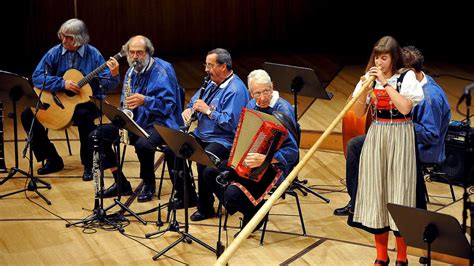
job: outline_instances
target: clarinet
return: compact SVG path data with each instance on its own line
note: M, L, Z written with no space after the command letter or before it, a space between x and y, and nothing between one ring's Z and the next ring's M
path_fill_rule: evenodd
M210 74L209 74L204 78L204 82L201 87L200 90L198 98L198 100L202 98L206 88L207 88L211 80L210 79ZM186 122L184 129L184 132L187 132L193 121L195 121L197 118L197 113L193 108L190 119Z

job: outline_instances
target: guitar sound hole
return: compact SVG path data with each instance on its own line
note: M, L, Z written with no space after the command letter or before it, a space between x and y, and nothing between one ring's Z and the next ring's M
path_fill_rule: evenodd
M70 97L72 97L76 95L77 94L71 91L66 90L65 94Z

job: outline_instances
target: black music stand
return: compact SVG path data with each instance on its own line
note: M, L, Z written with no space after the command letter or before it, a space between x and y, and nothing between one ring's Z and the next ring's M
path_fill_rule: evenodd
M39 109L47 109L48 106L44 105L40 100L43 90L40 91L39 95L34 91L27 78L21 76L16 74L4 71L0 71L0 84L6 88L10 88L9 97L13 103L13 113L8 115L13 119L15 150L15 167L11 168L7 177L0 182L1 185L14 176L18 172L31 179L30 181L25 189L20 190L2 195L0 195L0 199L8 196L26 191L35 191L49 206L52 203L43 195L37 190L43 188L51 189L51 185L48 183L34 176L33 171L33 155L31 147L31 143L33 135L33 125L36 120L36 115ZM17 125L16 102L25 95L30 100L36 102L34 114L28 134L28 136L23 153L23 157L26 157L27 150L29 149L29 172L21 170L18 165L18 138ZM45 186L38 186L37 182L38 182Z
M153 125L168 146L173 151L176 156L186 160L190 160L209 167L216 168L216 166L214 162L200 145L192 136L186 133L159 125ZM185 242L189 243L193 240L204 247L208 249L217 255L217 250L195 237L189 233L188 208L188 195L187 191L188 185L188 179L184 177L183 183L184 185L184 212L185 220L184 231L180 230L180 226L176 219L176 209L173 209L173 220L169 222L169 227L166 229L144 235L148 238L153 235L159 234L168 231L178 232L181 236L174 242L154 256L153 255L153 260L157 260L161 256L181 242ZM183 162L183 172L187 174L187 164Z
M103 203L104 175L101 165L101 159L99 159L100 171L99 180L100 184L99 201L95 200L93 214L78 222L66 224L66 228L80 223L89 224L96 220L110 224L120 232L123 233L124 229L118 226L110 220L113 218L123 218L120 212L108 215L106 212L118 204L122 208L120 209L128 212L143 224L146 226L147 222L120 201L121 197L120 190L118 192L118 197L114 199L114 204L104 208ZM91 101L99 108L100 112L106 116L113 124L120 128L123 128L141 137L149 138L149 134L119 109L104 100L101 100L94 97L90 96ZM116 141L114 144L116 148L117 163L118 171L117 175L121 175L122 171L120 156L120 142ZM94 149L101 152L100 136L95 136L94 141ZM121 179L117 179L119 183ZM120 189L121 186L117 184Z
M333 94L329 92L326 92L321 83L314 70L310 68L300 67L296 66L265 62L262 69L266 70L271 77L275 88L278 88L279 91L290 93L294 95L294 115L297 122L298 120L298 101L297 99L298 95L303 96L312 97L315 99L332 100ZM297 176L291 185L293 189L297 189L301 191L305 197L308 192L328 203L331 201L328 198L324 197L305 185L309 182L306 180L299 180Z
M431 251L464 259L469 259L470 251L470 246L466 238L458 221L453 216L429 211L425 210L388 203L387 207L407 245L413 247L423 250L427 250L428 259L427 264L431 266Z
M317 99L331 100L333 96L331 92L326 92L316 74L314 70L310 68L300 67L296 66L265 62L263 65L263 69L271 76L274 87L280 91L293 94L295 119L298 120L297 105L298 107L297 95L305 96Z

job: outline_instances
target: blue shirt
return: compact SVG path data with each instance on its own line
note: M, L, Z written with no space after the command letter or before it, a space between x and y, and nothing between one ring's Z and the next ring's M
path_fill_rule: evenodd
M32 75L32 79L33 85L37 88L42 88L44 79L46 75L45 90L49 90L55 92L65 89L65 83L63 76L66 72L68 70L72 68L78 70L85 76L106 62L100 52L94 47L92 45L86 44L82 46L76 51L67 51L60 43L50 49L42 58ZM101 97L106 94L106 92L117 87L120 81L119 75L112 77L109 68L105 66L105 69L97 75L105 79L92 79L89 83L93 90L94 95ZM100 93L100 85L101 83L103 91Z
M279 181L280 182L289 174L298 161L299 147L296 138L289 132L281 147L275 152L274 157L278 162L276 166L283 170L283 174ZM252 109L258 110L266 113L271 114L275 111L283 113L290 117L296 129L296 121L294 115L294 110L290 103L284 99L279 97L276 93L277 101L272 101L269 107L265 109L261 109L256 105L256 101L253 99L249 101L246 107Z
M441 87L429 76L425 75L426 79L426 83L423 85L424 99L413 109L413 119L415 130L418 151L421 162L426 163L442 163L445 159L445 139L451 117L451 110L446 96Z
M142 72L138 73L131 68L128 69L124 79L123 90L127 86L128 78L131 70L131 92L141 94L145 96L145 101L143 105L133 109L134 119L142 128L146 128L155 124L163 125L170 128L177 129L184 124L181 116L182 108L181 94L174 69L171 64L159 58L155 57L150 59L150 63ZM121 100L123 103L123 92Z
M235 73L231 77L217 88L215 83L211 82L206 88L202 97L210 108L212 112L209 118L205 113L197 112L198 125L193 132L194 135L204 142L215 142L224 146L228 149L231 149L242 109L244 108L249 100L250 96L245 85L242 81ZM199 90L192 98L188 106L190 109L199 96Z

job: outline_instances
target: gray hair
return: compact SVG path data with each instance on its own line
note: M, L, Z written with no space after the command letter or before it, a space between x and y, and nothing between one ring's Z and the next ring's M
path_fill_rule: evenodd
M57 33L59 39L61 39L61 34L64 35L73 36L74 40L74 46L77 47L81 46L85 44L89 43L90 38L89 35L88 30L85 24L82 20L75 18L71 19L70 19L63 23Z
M131 37L124 46L124 50L128 52L131 41L136 38L141 38L145 45L145 48L147 53L150 57L153 56L154 52L154 47L150 39L142 35L137 35L132 37Z
M207 55L214 54L218 55L217 56L217 63L221 64L225 64L227 69L230 70L232 70L232 61L230 53L226 50L222 48L217 48L210 51L209 51Z
M261 69L258 69L251 72L250 72L247 78L248 87L250 91L252 91L251 87L251 83L254 82L255 83L269 86L269 88L273 89L273 84L269 75L265 70Z

